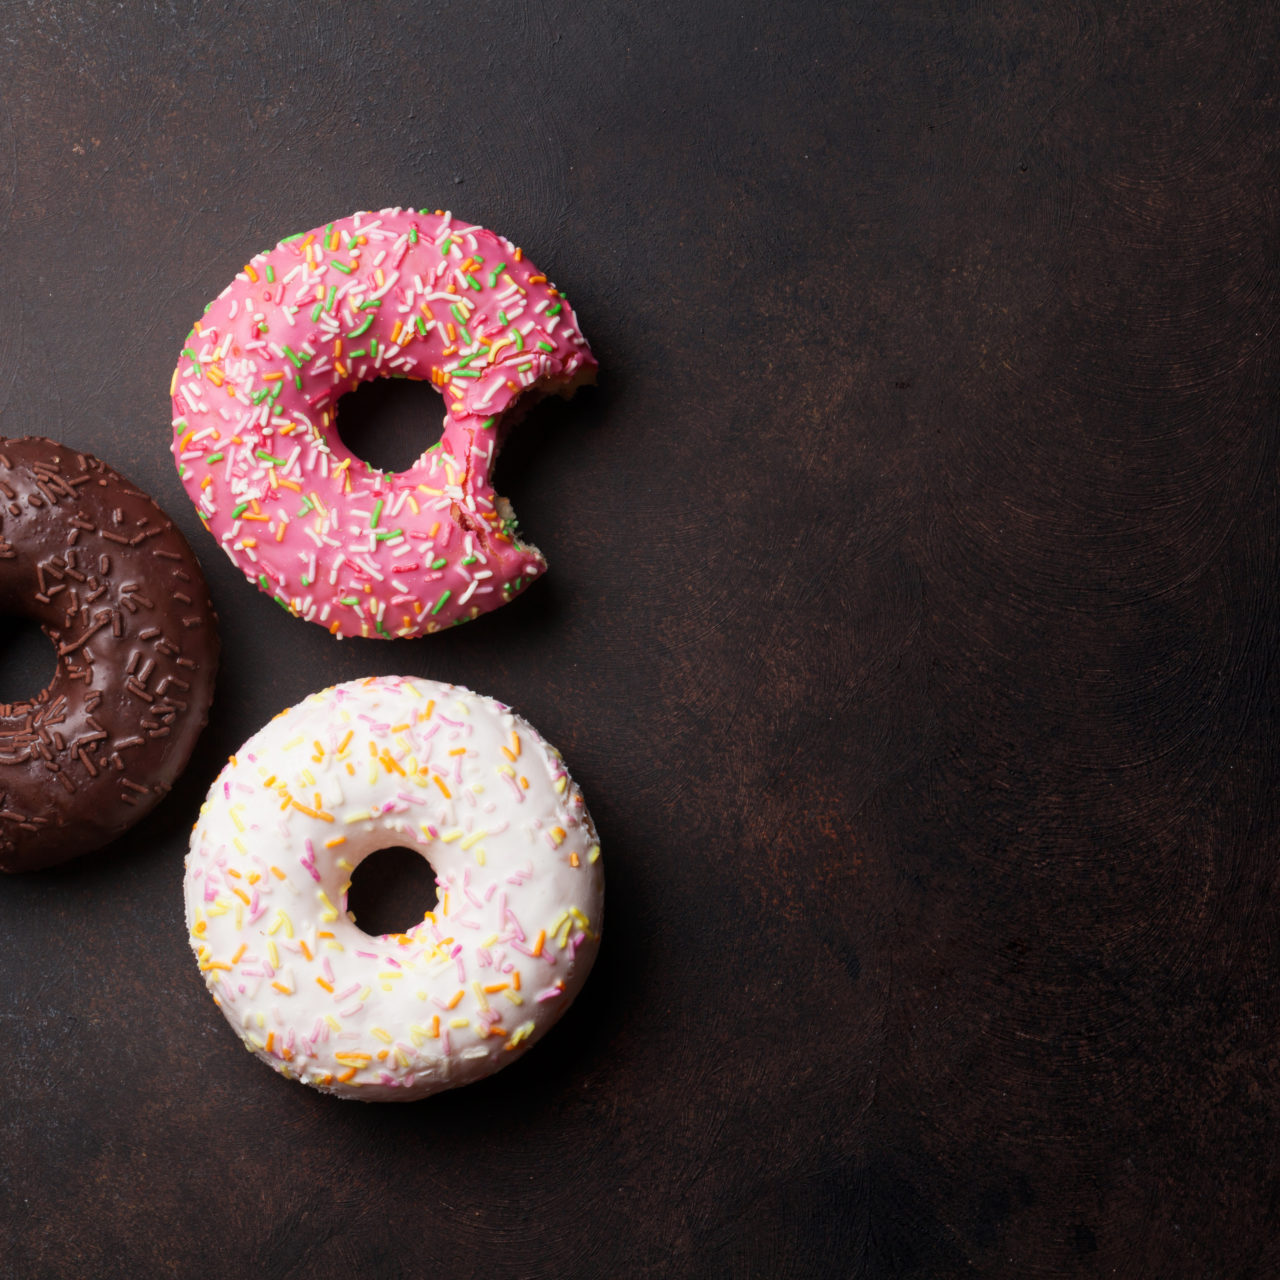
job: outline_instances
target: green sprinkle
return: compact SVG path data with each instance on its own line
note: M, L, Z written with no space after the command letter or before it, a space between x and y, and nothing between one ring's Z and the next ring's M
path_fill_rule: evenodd
M255 450L255 456L261 460L268 462L271 465L284 465L285 460L277 457L262 449Z
M274 283L275 279L273 266L268 262L265 266L265 272L267 283Z
M451 372L450 378L475 379L480 379L483 375L481 371L466 370L459 368Z
M294 242L303 238L306 233L296 233L285 238L278 243L282 244L286 244Z
M376 530L384 504L384 499L377 499L370 521L370 527Z
M340 599L340 603L349 607L355 607L358 603L358 597L352 596L347 596Z
M225 454L222 450L216 453L208 455L205 460L207 464L211 464L215 462L223 460Z
M459 330L468 346L475 341L465 325L459 324Z
M461 564L465 566L478 562L478 557L474 555L470 555L462 560Z
M371 356L376 360L378 355L378 344L376 338L371 338L370 343L370 348L369 348Z
M263 591L269 592L271 588L265 573L259 575L258 579L258 583Z
M369 300L359 306L361 307L357 309L364 310L376 308L380 308L382 304L382 298Z
M403 530L398 528L397 529L376 531L375 536L376 540L381 541L391 540L403 536Z
M314 506L310 499L304 497L302 506L296 513L295 518L301 517L314 509Z
M312 580L308 578L305 574L300 576L300 582L302 586L307 587L312 585Z
M286 356L297 368L301 368L306 361L304 358L294 353L288 345L283 346L283 352Z
M265 387L251 394L251 400L254 405L260 404L270 393L270 389Z
M509 325L510 323L506 315L504 310L498 310L498 320L501 325L505 327Z
M449 252L453 244L453 236L447 236L440 249L441 254L444 255Z
M417 226L410 227L409 238L410 243L416 244L418 240L418 235Z
M351 275L354 269L353 267L342 263L335 259L331 259L328 265L334 269L338 270L344 274Z
M469 273L463 273L463 277L469 287L476 291L480 290L481 286L474 276Z
M431 563L430 568L432 570L440 569L447 564L447 558L441 557Z
M367 317L363 323L355 329L347 332L347 338L352 339L359 337L371 327L374 321L375 317L371 315Z
M297 390L302 390L303 386L302 380L300 376L295 374L294 379L294 384Z
M466 315L457 304L451 304L450 311L459 325L464 325L467 319Z
M490 273L488 283L491 288L495 286L498 278L502 271L506 269L507 264L503 262L497 265Z
M415 325L420 335L425 336L427 331L423 317L420 314L415 317Z
M539 341L538 345L541 350L548 351L553 351L554 347L552 344L545 341Z
M519 330L512 330L517 350L523 351L525 346L523 335L521 334Z
M366 349L362 348L357 350L353 350L347 353L349 361L365 356L367 353Z
M247 509L250 504L249 502L244 502L233 509L232 514L233 519L237 518Z
M376 628L384 637L389 639L392 638L389 632L387 632L381 620L379 618L376 622Z
M446 589L442 594L436 604L431 611L432 615L437 614L452 594L450 589Z
M328 313L332 311L336 300L336 286L330 285L328 288L328 294L324 304L325 309Z
M545 314L550 317L558 314L562 309L562 303L556 303L547 308Z
M311 312L311 319L313 323L317 321L321 312L323 304L321 303L316 303Z

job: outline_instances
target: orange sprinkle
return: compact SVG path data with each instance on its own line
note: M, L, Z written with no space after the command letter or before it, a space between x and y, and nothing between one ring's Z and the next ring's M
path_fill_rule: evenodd
M353 1079L356 1073L356 1068L352 1067L335 1077L338 1082L346 1083Z
M293 993L290 989L277 981L273 981L271 985L275 989L281 993L287 995L292 995Z
M262 375L261 380L267 382L282 380L284 376L283 372L278 371L274 372L268 373Z
M286 879L286 875L281 869L274 865L269 868L271 872L277 879L282 881Z
M541 955L545 942L546 937L545 930L539 930L532 948L532 954L535 958Z
M314 958L305 940L299 939L300 945L306 959L309 961L313 960Z
M333 985L321 976L316 976L315 982L332 995L334 991Z
M451 793L441 778L438 774L433 774L432 778L446 799L451 799ZM246 902L249 900L246 897Z
M329 839L324 842L326 848L334 848L346 842L346 836L338 836L333 838Z
M464 995L464 989L459 989L452 998L445 1006L445 1008L451 1010L456 1007Z
M243 956L247 948L247 944L242 942L232 958L231 963L233 965L238 963Z
M433 1015L430 1031L430 1036L433 1038L439 1038L439 1033L440 1021L438 1015Z
M580 866L580 861L577 852L573 851L571 853L569 861L571 866L576 868Z
M508 988L510 984L505 982L499 983L489 984L482 987L484 994L494 994L502 991Z
M249 895L239 888L233 886L232 891L243 901L246 906L250 905L250 899Z
M244 269L250 280L256 283L258 280L258 276L251 264L246 264Z
M521 990L521 977L519 969L513 971L513 989L517 991Z

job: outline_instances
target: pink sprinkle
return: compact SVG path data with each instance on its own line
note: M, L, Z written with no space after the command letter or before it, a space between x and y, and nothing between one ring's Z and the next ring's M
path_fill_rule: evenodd
M335 1002L339 1003L347 999L356 993L361 989L361 984L358 981L348 988L335 996Z
M466 973L462 957L456 956L456 963L459 981L465 983L466 981Z
M442 1029L441 1036L442 1054L446 1057L450 1056L451 1052L451 1045L449 1029Z
M368 952L366 951L356 950L354 954L360 957L376 960L379 958L375 953Z
M334 981L334 976L330 962L327 956L322 959L322 969L327 980L332 984Z
M558 997L563 994L562 988L557 985L546 988L535 995L535 1002L545 1002Z

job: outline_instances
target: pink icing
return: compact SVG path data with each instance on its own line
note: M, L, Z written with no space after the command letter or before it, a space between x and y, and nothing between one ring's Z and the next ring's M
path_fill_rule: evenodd
M547 567L541 553L516 538L513 519L491 487L492 464L507 414L525 392L567 394L594 377L596 365L568 302L508 240L444 214L392 209L352 216L293 238L252 259L195 324L174 374L174 453L182 480L203 522L246 576L293 613L343 636L412 637L477 616L509 600ZM442 440L403 473L382 473L355 457L336 435L336 402L363 381L388 375L429 380L443 392L447 406Z

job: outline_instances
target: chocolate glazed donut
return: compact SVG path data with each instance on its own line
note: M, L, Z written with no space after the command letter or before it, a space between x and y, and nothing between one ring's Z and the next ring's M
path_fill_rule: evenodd
M57 669L50 686L30 701L0 705L0 871L13 872L48 866L101 847L155 807L184 767L208 716L219 650L216 619L202 572L184 537L151 499L98 459L41 438L0 439L0 611L36 620L56 647Z

